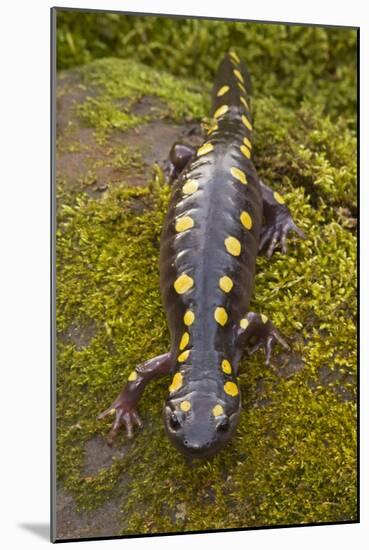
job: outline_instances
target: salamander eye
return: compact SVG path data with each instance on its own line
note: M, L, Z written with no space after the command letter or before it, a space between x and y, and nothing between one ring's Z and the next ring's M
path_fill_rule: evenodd
M222 421L218 424L217 429L218 431L225 432L229 429L230 423L228 417L226 417L221 420Z
M175 430L179 428L180 424L180 423L176 414L174 413L172 413L169 419L170 427Z

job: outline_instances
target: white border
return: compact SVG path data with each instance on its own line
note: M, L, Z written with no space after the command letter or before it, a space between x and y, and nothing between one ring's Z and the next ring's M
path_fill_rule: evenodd
M50 7L54 4L47 0L33 2L19 0L15 3L5 2L1 9L2 29L0 35L1 69L1 132L2 142L1 191L2 195L1 236L2 243L1 296L2 343L1 350L2 394L1 467L1 541L5 548L26 547L31 550L47 543L45 539L34 533L38 525L43 532L49 521L49 203L49 49ZM368 98L368 39L369 21L365 13L364 3L358 0L347 2L312 0L301 2L290 0L246 2L232 0L216 5L211 1L117 0L71 0L59 3L68 7L93 8L280 21L361 26L362 59L361 66L362 98ZM98 545L131 548L171 548L174 544L180 549L193 545L211 544L217 548L229 544L288 550L330 547L345 550L350 547L363 548L365 534L368 541L367 473L368 455L367 439L362 439L362 479L362 524L225 533L81 543L85 549ZM361 202L362 213L369 211L366 183L368 179L368 156L362 155ZM367 101L363 101L361 116L361 150L368 151L369 126ZM364 436L368 426L368 407L366 401L368 375L362 371L362 396L361 413ZM367 324L368 295L364 285L362 292L362 342ZM362 216L362 248L368 241L368 216ZM362 279L367 275L367 259L362 249ZM362 345L362 366L369 365L368 353ZM33 530L21 525L34 525Z

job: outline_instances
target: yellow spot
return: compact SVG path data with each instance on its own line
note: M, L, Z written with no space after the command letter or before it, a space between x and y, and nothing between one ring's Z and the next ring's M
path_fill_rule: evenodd
M184 324L187 326L191 326L193 323L195 319L195 315L194 314L191 310L187 310L185 314L184 315Z
M214 124L212 124L208 130L208 135L211 134L217 130L218 130L218 126L217 122L214 122Z
M187 400L180 402L180 409L184 412L188 412L191 408L191 403Z
M241 118L243 123L246 127L248 129L251 131L252 130L252 126L250 122L245 115L244 116L243 114Z
M136 371L132 371L128 377L128 381L134 381L136 380L138 376Z
M235 383L231 381L227 381L224 385L224 389L225 393L233 397L237 396L239 392L238 393L238 388L236 384Z
M180 218L176 220L175 228L177 232L182 232L193 227L194 226L194 222L192 218L188 216L185 216Z
M184 350L188 344L190 339L189 333L185 331L182 337L180 342L179 347L180 350Z
M251 229L253 224L251 216L245 211L242 211L240 215L240 220L243 226L248 230L250 230Z
M245 318L244 318L240 320L240 326L242 329L246 329L248 327L249 323L249 321Z
M222 290L227 293L230 292L233 286L233 282L232 279L227 276L224 276L219 279L219 286L221 289Z
M261 315L261 319L264 325L266 322L267 324L268 318L266 315L262 314Z
M201 146L197 151L197 156L202 156L209 153L210 152L214 149L214 147L212 143L208 142Z
M197 191L198 187L198 182L195 180L188 180L184 185L182 189L183 193L188 195L193 193Z
M218 108L215 112L213 116L215 119L219 118L225 114L229 109L228 105L222 105L222 106Z
M250 159L251 155L250 151L245 145L241 145L240 148L241 151L247 159Z
M236 52L232 50L232 51L229 52L229 57L230 55L231 59L237 63L240 63L240 59Z
M178 277L174 283L174 286L175 290L178 294L182 294L186 292L193 287L194 281L193 283L193 279L186 274L183 274Z
M244 137L243 141L246 146L250 149L252 148L252 145L250 141L247 137Z
M232 176L244 184L247 184L246 174L243 171L236 167L231 167L230 171Z
M225 374L231 374L232 372L232 368L230 362L228 360L224 359L222 362L222 369Z
M241 246L240 241L236 238L232 236L230 236L225 239L225 246L228 252L234 256L239 256L241 252Z
M183 351L177 358L179 362L183 362L187 360L189 356L190 352L190 350L185 350L187 351Z
M242 83L244 83L244 80L242 75L240 71L236 69L233 70L233 71L237 79Z
M217 96L222 96L229 91L230 87L227 85L222 86L219 90L218 89Z
M226 311L223 307L218 307L215 309L214 316L215 320L221 325L224 326L226 323L228 319L228 315Z
M247 102L245 98L241 96L240 99L241 103L244 105L247 110L249 110L249 107Z
M243 93L247 94L247 92L244 86L241 82L237 82L238 86Z
M286 203L285 202L283 198L278 192L274 192L274 198L278 203L282 204Z
M174 376L171 385L169 386L169 390L171 393L176 391L180 389L182 387L183 381L183 377L181 373L177 372Z
M212 412L214 416L215 417L216 417L220 416L224 414L224 410L222 406L223 405L218 404L213 407Z
M112 408L108 414L110 415L113 415L116 411L116 410L114 407L113 410Z

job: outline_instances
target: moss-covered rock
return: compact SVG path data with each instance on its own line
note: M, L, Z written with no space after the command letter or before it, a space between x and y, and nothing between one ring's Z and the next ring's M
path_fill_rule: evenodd
M263 354L244 358L239 372L244 408L236 437L219 455L208 461L189 464L168 442L160 418L169 380L159 380L148 388L139 406L146 427L128 444L123 432L102 467L91 467L90 444L92 440L107 452L99 437L109 429L109 422L98 422L95 416L110 404L135 364L168 349L169 337L159 293L158 253L161 228L170 193L159 167L152 162L166 157L170 138L200 126L200 119L208 115L210 79L204 89L197 80L182 80L137 63L109 58L60 75L58 90L60 113L58 140L57 313L58 346L57 357L57 467L59 484L73 494L80 510L96 510L110 499L120 503L117 509L117 534L146 533L354 520L356 516L356 294L355 285L356 139L347 118L337 117L334 123L322 107L323 100L306 100L293 110L274 97L258 93L252 104L255 117L255 162L261 177L284 195L296 221L309 237L304 241L291 241L287 256L277 252L270 261L259 257L252 309L265 312L291 341L292 353L276 353L271 369L265 367ZM346 64L342 71L354 70ZM179 124L186 116L187 124Z

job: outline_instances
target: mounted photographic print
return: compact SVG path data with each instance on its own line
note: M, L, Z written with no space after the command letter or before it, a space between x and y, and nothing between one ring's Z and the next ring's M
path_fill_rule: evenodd
M54 284L55 289L52 385L52 540L57 541L357 522L357 329L356 324L357 136L357 28L351 28L95 11L56 8L52 10L53 46L52 81L52 129Z

